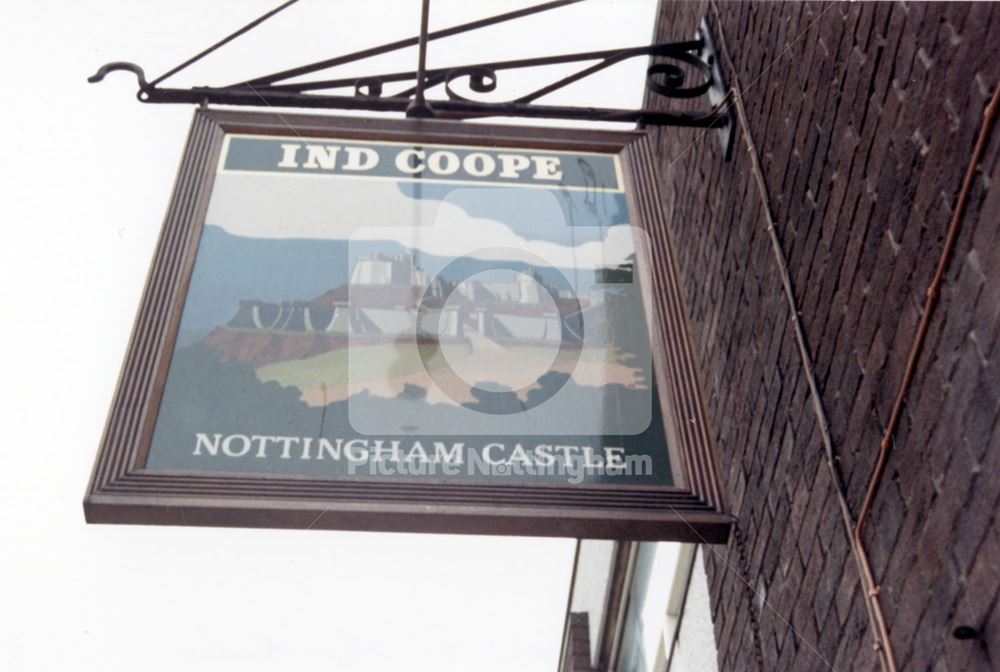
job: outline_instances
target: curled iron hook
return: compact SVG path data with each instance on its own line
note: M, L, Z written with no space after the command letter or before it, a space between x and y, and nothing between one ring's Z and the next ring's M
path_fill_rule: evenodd
M97 71L86 80L91 83L97 83L103 80L110 72L119 71L126 71L131 72L136 75L139 86L139 91L136 96L141 100L145 100L148 96L148 91L152 88L145 78L144 70L137 64L130 62L117 61L104 64Z

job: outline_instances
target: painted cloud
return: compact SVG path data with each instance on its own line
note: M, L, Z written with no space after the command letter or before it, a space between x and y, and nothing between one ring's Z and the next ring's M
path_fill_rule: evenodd
M470 215L447 196L442 200L414 199L402 194L393 181L374 179L339 180L322 177L304 179L298 174L294 180L272 175L233 175L219 174L206 221L236 235L254 238L311 239L390 241L437 256L532 262L539 256L556 268L593 268L613 266L624 263L635 248L635 229L627 226L610 226L603 241L594 240L592 235L576 246L524 238L503 222ZM548 198L540 200L535 216L551 222L563 222L563 209L552 193L544 192ZM502 198L510 189L471 187L461 195L466 201L474 190L485 199Z

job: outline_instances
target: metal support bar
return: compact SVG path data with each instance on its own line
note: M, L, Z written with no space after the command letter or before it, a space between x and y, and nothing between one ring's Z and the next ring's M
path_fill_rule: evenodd
M728 112L711 110L703 114L691 112L667 112L650 109L630 109L560 106L515 103L490 103L462 100L434 100L433 117L441 119L456 119L502 117L546 118L576 120L628 122L652 125L666 125L702 128L711 128L728 123ZM191 89L154 89L145 91L142 101L148 103L179 103L200 104L207 100L209 104L243 106L296 107L311 109L339 109L405 113L413 100L407 97L389 97L369 98L350 96L301 95L273 90L217 89L196 87Z
M721 69L714 39L706 19L703 18L698 31L698 37L703 41L704 46L699 53L711 70L711 85L707 91L710 103L713 107L726 115L727 121L718 126L718 138L727 161L731 159L734 145L736 123L734 105L730 98L730 91Z
M88 81L99 82L107 73L118 70L134 72L139 82L138 100L150 103L176 103L356 110L404 113L408 116L459 119L497 117L544 118L583 121L607 121L654 125L720 129L720 136L728 158L733 142L732 121L727 88L720 71L712 37L704 21L694 40L626 48L479 63L427 70L426 63L428 42L572 4L580 0L558 0L432 32L428 30L429 0L423 0L420 35L223 87L159 88L158 83L216 47L210 48L150 83L146 81L142 68L129 62L115 62L104 65ZM654 94L670 99L708 99L709 106L703 111L601 108L536 104L537 100L624 60L642 57L658 59L647 68L647 86ZM455 89L459 82L476 94L487 94L497 89L499 72L566 63L585 63L583 68L513 100L492 102L470 99ZM419 47L417 70L289 83L284 80L415 45ZM222 41L229 41L291 3L287 3ZM413 85L391 94L384 94L385 85L401 83ZM442 86L446 98L427 98L427 92ZM351 87L354 95L338 95L324 91Z
M407 117L416 118L424 118L433 116L433 112L426 102L424 93L426 82L426 59L428 36L429 6L431 0L423 0L422 7L418 54L418 66L416 76L416 83L412 102L407 106L406 113Z
M255 87L272 84L279 81L313 73L322 70L417 45L420 37L416 36L325 60L256 78L247 82ZM579 2L583 0L556 0L538 5L455 26L428 34L428 41L439 39L479 29Z

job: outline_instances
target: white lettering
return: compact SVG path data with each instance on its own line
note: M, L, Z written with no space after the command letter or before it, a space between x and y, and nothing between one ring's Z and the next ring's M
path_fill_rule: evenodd
M222 443L222 450L225 455L232 457L241 457L247 454L251 448L251 440L247 435L235 434L226 437ZM238 440L242 445L242 449L235 450L231 447L234 440Z
M422 171L424 167L423 164L425 152L421 150L411 149L407 149L398 154L395 161L396 168L401 172L409 174L414 174ZM413 163L410 159L414 159Z
M532 461L528 456L527 452L520 443L517 443L511 452L508 462L510 464L519 463L525 467L529 467L532 465Z
M321 437L319 440L319 451L315 459L321 460L324 459L324 454L329 455L331 459L340 460L343 440L339 438L336 440L335 444L331 444L327 439Z
M344 443L344 452L348 459L354 461L365 461L368 457L368 441L364 439L354 439ZM356 449L361 452L355 452Z
M606 463L608 467L617 468L625 467L624 455L625 451L624 447L604 447Z
M504 445L500 443L492 443L485 446L482 450L482 454L485 461L490 464L493 465L504 463L504 460L497 460L493 459L492 452L495 449L503 449Z
M282 159L278 164L278 168L297 168L299 165L297 159L297 154L302 145L298 144L280 144L283 152Z
M597 455L592 447L588 446L583 447L584 461L584 467L588 469L598 469L602 467L604 463L604 460L601 456Z
M503 178L518 178L521 172L529 166L530 162L528 158L522 155L504 154L498 154L497 157L501 163L501 171L499 176Z
M534 175L535 179L548 180L558 180L562 178L562 171L558 169L560 161L557 157L533 156L532 160L535 164L536 169Z
M556 460L552 453L551 454L552 446L547 444L541 444L535 447L535 452L536 458L539 464L543 466L549 466L554 464Z
M269 437L274 441L282 444L282 458L288 459L293 444L299 443L300 439L299 437L278 436L274 437Z
M389 446L385 446L383 440L376 440L373 444L374 453L372 459L379 461L390 460L398 462L400 460L399 441L392 441ZM415 445L419 445L418 441Z
M310 453L311 451L311 446L313 439L312 437L304 437L302 440L302 455L300 459L306 460L311 459ZM281 455L282 459L286 459L290 457L288 454L284 453Z
M328 170L333 170L336 166L336 157L341 147L334 145L306 145L307 155L307 159L302 167L312 169L320 168Z
M257 449L256 458L266 458L266 445L268 440L273 437L255 435L251 437L251 441L257 443Z
M462 164L465 171L470 175L476 177L484 177L490 175L495 171L496 163L494 159L485 153L475 152L464 157Z
M461 442L452 444L450 451L443 442L435 442L435 461L438 462L454 463L459 464L463 463L462 449L465 445Z
M379 155L374 151L368 148L362 147L346 147L345 151L347 155L347 159L343 166L343 170L360 171L365 171L370 170L377 166L379 162Z
M220 434L214 434L214 440L210 441L207 435L202 433L196 433L196 446L193 454L197 456L202 454L201 450L204 448L210 455L214 456L218 454L219 445L222 435Z
M416 460L420 463L427 463L429 459L425 449L420 441L416 441L406 456L406 461L412 461Z
M436 174L443 175L450 175L456 172L459 168L461 164L456 154L452 152L443 150L432 153L428 159L427 164L429 169Z
M556 445L553 448L557 451L561 452L563 456L563 460L564 464L570 464L571 459L570 455L571 451L575 453L578 449L578 446Z

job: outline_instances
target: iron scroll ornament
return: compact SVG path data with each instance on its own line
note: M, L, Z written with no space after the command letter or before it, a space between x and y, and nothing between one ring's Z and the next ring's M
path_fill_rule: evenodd
M423 25L420 35L233 84L184 88L160 87L160 83L290 5L294 0L282 5L152 81L147 81L142 68L134 63L119 61L103 65L88 81L97 83L112 71L129 71L136 75L139 86L136 97L142 102L234 105L238 106L360 110L457 120L496 117L539 118L636 123L641 126L675 126L718 130L728 159L732 146L732 122L728 91L719 68L711 32L704 21L693 40L627 48L478 63L434 69L411 70L351 77L292 82L286 81L418 44L425 49L427 42L571 4L579 0L558 0L428 33ZM707 96L709 105L705 110L623 109L539 104L538 99L623 61L641 57L655 60L646 73L647 89L658 98L692 100ZM473 94L490 94L497 89L501 73L522 69L572 63L590 63L585 67L515 99L495 102L475 99L457 89L460 82ZM443 87L445 98L425 99L423 94ZM338 89L349 89L350 95L329 93ZM392 85L403 85L394 92L386 93Z

